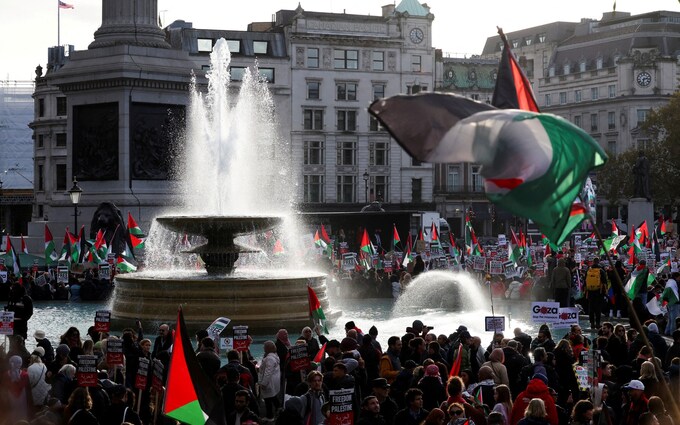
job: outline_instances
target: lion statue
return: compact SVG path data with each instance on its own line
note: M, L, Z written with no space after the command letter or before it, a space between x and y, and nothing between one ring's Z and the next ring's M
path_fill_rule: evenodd
M104 233L107 245L111 247L112 252L116 255L124 252L126 248L126 243L129 243L129 235L120 209L114 204L110 202L103 202L97 208L93 216L90 227L90 239L96 239L97 232L101 229Z

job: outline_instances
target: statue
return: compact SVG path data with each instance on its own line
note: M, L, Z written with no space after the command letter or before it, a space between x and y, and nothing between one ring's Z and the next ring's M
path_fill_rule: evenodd
M633 197L638 198L645 198L649 201L651 201L651 197L649 187L649 162L643 151L639 151L637 159L633 167L634 181L634 192Z
M120 209L114 204L110 202L102 202L98 207L95 212L92 219L90 229L90 239L95 239L99 230L103 231L107 245L112 248L112 252L116 254L120 254L124 252L126 248L126 243L131 246L129 239L129 234L127 229Z

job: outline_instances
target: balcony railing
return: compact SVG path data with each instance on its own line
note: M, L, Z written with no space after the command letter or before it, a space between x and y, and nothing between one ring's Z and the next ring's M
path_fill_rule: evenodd
M484 186L482 185L435 185L434 190L435 193L444 194L453 194L474 193L481 194L485 193Z

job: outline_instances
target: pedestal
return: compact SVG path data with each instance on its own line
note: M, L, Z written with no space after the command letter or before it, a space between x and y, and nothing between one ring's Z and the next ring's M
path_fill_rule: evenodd
M648 229L653 229L654 221L654 211L653 202L649 201L645 198L630 198L628 205L628 232L630 232L633 226L639 226L643 221L647 222Z

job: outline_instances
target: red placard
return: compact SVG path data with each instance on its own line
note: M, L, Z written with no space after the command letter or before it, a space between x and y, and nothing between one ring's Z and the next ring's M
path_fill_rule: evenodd
M234 350L244 352L242 351L247 351L250 344L250 340L248 336L248 325L242 325L240 326L233 326L233 332L234 336L233 341Z
M107 339L107 346L106 361L108 365L122 365L124 361L123 350L123 343L122 339Z
M309 370L311 365L306 344L301 344L299 345L295 345L290 347L289 351L290 355L290 361L289 363L291 371L296 372L303 370Z
M159 393L163 392L163 382L164 366L162 362L157 359L154 359L153 362L152 388Z
M94 324L96 332L110 332L110 325L111 311L107 310L100 310L96 311L95 318L95 322Z
M87 387L97 386L98 382L97 369L96 367L97 357L93 355L78 355L78 363L76 375L78 386Z
M142 390L146 389L148 381L148 374L150 362L148 358L139 357L139 364L135 380L135 388Z

